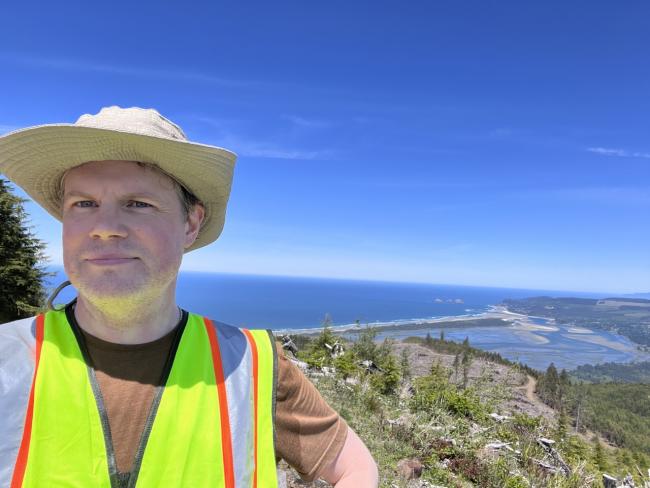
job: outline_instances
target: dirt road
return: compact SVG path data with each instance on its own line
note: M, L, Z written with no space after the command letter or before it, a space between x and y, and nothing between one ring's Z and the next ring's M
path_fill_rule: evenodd
M535 378L530 375L527 375L527 382L525 386L526 394L527 399L532 402L537 402L540 400L536 397L535 392L537 382Z

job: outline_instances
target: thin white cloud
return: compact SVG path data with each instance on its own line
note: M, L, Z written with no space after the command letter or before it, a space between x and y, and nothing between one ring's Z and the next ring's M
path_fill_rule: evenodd
M221 119L203 116L192 115L187 118L209 125L217 131L216 135L210 139L209 143L218 146L228 148L241 156L277 159L300 160L332 159L334 152L330 150L307 150L299 148L289 147L274 143L269 143L265 141L254 141L249 138L238 135L225 127L229 125L233 125Z
M156 69L97 63L91 61L59 58L20 57L13 60L28 66L68 71L104 73L127 76L200 82L224 86L239 87L266 86L270 83L247 80L230 79L195 71L189 71L182 69Z
M488 183L483 183L464 181L435 181L425 178L416 179L406 178L397 178L392 180L364 178L366 179L352 179L340 181L340 184L349 186L391 190L415 190L438 189L463 190L492 186Z
M239 142L231 144L235 152L243 156L256 157L279 159L302 160L329 159L328 153L317 151L308 151L292 150L270 147L265 147L261 145L240 140Z
M300 127L309 128L323 128L330 127L331 123L327 121L307 118L295 115L284 115L283 118L289 121L293 124Z
M538 198L588 203L610 204L621 205L650 205L650 187L574 187L551 189L529 190L525 192L521 192L513 195L522 198L527 199L531 198L538 199Z
M587 151L598 154L608 156L635 158L650 159L650 153L640 152L633 152L622 149L613 148L595 147L588 147Z

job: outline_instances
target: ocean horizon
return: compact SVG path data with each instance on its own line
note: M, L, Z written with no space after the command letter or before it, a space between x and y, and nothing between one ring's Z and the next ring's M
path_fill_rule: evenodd
M307 329L321 327L327 319L332 326L371 325L407 322L444 317L482 313L507 298L522 298L534 296L568 296L601 298L607 294L543 290L377 281L220 273L181 271L177 285L177 301L183 308L235 326L253 328L288 329ZM47 269L55 275L45 280L48 293L67 278L61 266L51 266ZM55 303L66 303L74 298L77 293L69 286L59 294Z
M217 273L180 272L177 286L177 302L185 309L234 326L271 329L277 332L304 332L321 327L326 319L346 337L351 326L378 326L377 340L388 338L399 340L409 336L424 336L428 333L436 337L444 331L446 338L460 342L467 337L474 347L496 352L513 361L520 361L542 371L553 361L558 368L572 369L581 364L593 364L611 361L625 362L650 358L647 353L642 353L629 339L610 332L594 330L590 335L574 337L567 327L549 323L544 319L531 319L546 325L540 330L523 330L515 324L492 326L474 326L458 321L441 326L434 319L485 314L504 300L544 295L558 297L603 298L612 295L561 291L387 282L317 278L307 278ZM50 290L67 279L61 267L49 267L55 274L46 281ZM54 303L67 303L75 297L75 289L67 286ZM392 327L382 330L381 326L406 324L415 322L427 323L419 329Z

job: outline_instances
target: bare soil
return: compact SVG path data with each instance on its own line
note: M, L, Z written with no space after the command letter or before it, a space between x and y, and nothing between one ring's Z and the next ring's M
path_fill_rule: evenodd
M540 400L535 393L536 382L534 378L511 367L477 358L473 360L469 370L468 379L470 386L484 379L487 374L493 381L506 387L511 393L510 398L500 405L501 414L510 415L517 413L525 413L531 416L541 416L550 420L555 418L555 411ZM413 377L423 376L427 374L435 362L439 362L447 368L453 368L454 355L438 353L418 344L396 343L394 347L395 353L400 358L403 349L406 349Z

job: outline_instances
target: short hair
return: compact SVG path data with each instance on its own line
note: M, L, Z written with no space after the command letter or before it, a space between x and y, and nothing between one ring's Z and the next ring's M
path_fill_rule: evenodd
M191 210L197 205L203 205L201 200L174 177L167 172L163 170L157 165L153 163L134 161L138 166L146 169L150 169L158 172L168 177L172 183L175 191L178 196L181 206L184 218L187 219ZM59 185L59 199L62 201L64 193L64 183L69 169L61 177Z
M172 178L173 183L180 200L183 212L184 218L187 219L191 210L197 205L203 205L200 199L197 197L184 186L176 180Z

